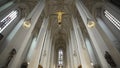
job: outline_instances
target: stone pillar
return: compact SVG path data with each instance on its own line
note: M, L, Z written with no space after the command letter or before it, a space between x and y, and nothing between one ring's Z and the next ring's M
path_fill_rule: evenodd
M16 46L16 49L18 49L17 45L18 46L21 46L19 48L20 48L17 52L16 56L14 57L12 61L14 61L9 64L9 68L19 68L21 64L20 63L23 59L22 58L24 57L21 57L24 52L25 48L26 49L28 41L35 26L35 24L36 24L39 17L44 7L44 1L43 0L41 1L37 4L33 10L29 15L28 18L31 18L30 24L31 22L31 27L29 28L23 28L23 26L21 26L21 27L16 34L14 39L12 40L14 40L14 44L12 44Z
M66 48L67 60L67 68L72 68L70 56L69 45L69 43L67 41Z
M97 27L91 28L91 29L87 27L88 20L90 19L94 20L92 16L88 10L80 0L76 0L76 6L80 15L82 19L84 24L85 24L85 28L86 27L90 37L93 43L93 45L97 53L99 59L101 63L100 65L104 68L109 68L107 63L104 57L104 55L101 49L100 50L100 46L106 45L105 44L99 33L96 28ZM106 47L103 49L108 49Z
M67 55L66 58L67 56L66 60L67 58L66 64L67 62L66 67L66 68L70 68L70 64L69 57L68 49L67 48L68 48L68 44L66 44L66 55Z
M70 60L71 68L75 68L74 63L73 57L73 53L72 50L73 52L72 48L71 39L69 39L69 47L68 45L69 49L68 47L69 51Z
M51 68L55 68L55 56L54 58L55 52L55 44L52 43L53 42L53 40L51 40L52 42L51 41L52 46L51 44L52 49L51 47L52 50L51 51L50 62L51 60L50 67Z
M71 51L74 62L74 66L76 66L73 68L77 68L80 63L78 62L80 61L78 57L79 53L78 55L78 51L76 47L77 46L75 42L77 40L73 37L75 37L74 32L75 31L70 31L71 41L71 46L72 50L71 48L72 52Z
M80 57L78 50L79 50L77 42L75 35L75 34L74 30L72 33L72 37L73 45L75 50L74 55L76 58L77 64L80 65L81 64Z
M76 19L72 17L72 21L75 34L78 46L79 50L78 48L79 51L81 62L83 68L92 68L91 64L90 63L90 59L88 54L87 49L85 45L85 43L83 39L83 36L80 29L77 19Z
M32 41L30 45L29 52L27 54L26 60L29 64L30 61L34 50L37 45L36 46L37 41L37 37L35 35L32 39Z
M97 29L101 35L106 44L104 47L106 47L110 50L108 50L113 59L117 65L119 67L120 67L119 62L120 64L120 60L118 59L120 56L119 51L118 53L117 47L119 50L120 46L119 48L119 42L117 42L117 40L111 32L110 29L108 29L106 25L104 23L100 18L97 18L98 23L97 21L97 23L100 25L96 25L97 27Z
M46 33L48 24L48 18L44 18L41 28L38 35L37 44L35 45L37 45L33 53L32 58L29 65L28 64L28 68L38 68L40 58L42 50L44 44L45 38Z
M40 65L44 68L45 67L44 63L45 65L47 54L47 50L48 44L46 43L50 43L47 41L49 41L48 36L48 32L46 31L45 39L44 39L42 48L40 57L39 61L39 65Z
M40 60L41 58L40 63L40 65L44 66L42 67L45 68L49 68L49 66L50 60L49 62L50 59L51 47L50 32L51 31L47 31L46 38L45 39L44 46L41 57Z
M52 50L52 40L49 36L50 40L49 38L49 43L48 47L49 45L48 50L48 54L47 61L46 64L47 62L46 68L50 68L51 58L52 52L51 48ZM50 33L50 32L49 31L49 33Z
M10 40L6 42L3 45L8 46L3 50L3 52L0 54L0 65L2 65L3 66L5 64L10 52L14 48L16 49L16 52L18 49L15 48L18 47L19 48L20 46L18 45L18 46L15 45L19 43L14 43L17 42L16 38L14 37L17 33L20 28L21 28L22 24L24 22L25 19L24 18L23 19L21 19L21 21L16 25L16 27L13 29L13 31L9 34L9 36L6 38L6 40ZM18 39L18 38L17 38ZM15 39L15 40L14 39ZM16 40L16 41L15 40Z

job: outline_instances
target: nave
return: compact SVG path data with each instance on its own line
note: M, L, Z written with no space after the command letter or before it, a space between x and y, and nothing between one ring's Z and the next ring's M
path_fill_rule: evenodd
M0 68L120 68L120 34L120 1L118 0L1 0L0 3Z

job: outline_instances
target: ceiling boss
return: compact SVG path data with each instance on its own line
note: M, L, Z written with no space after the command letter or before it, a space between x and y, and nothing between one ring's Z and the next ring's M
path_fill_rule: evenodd
M62 15L65 14L64 12L60 11L59 11L54 14L57 14L58 22L60 25L62 21Z

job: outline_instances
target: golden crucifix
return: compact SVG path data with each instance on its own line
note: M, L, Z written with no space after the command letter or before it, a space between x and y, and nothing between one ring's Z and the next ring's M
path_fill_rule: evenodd
M62 15L65 13L61 11L57 11L59 12L56 12L58 20L58 23L61 23L62 21Z

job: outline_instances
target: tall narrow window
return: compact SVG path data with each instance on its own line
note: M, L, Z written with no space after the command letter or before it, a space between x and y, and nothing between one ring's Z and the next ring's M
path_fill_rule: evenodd
M111 13L106 10L104 12L105 16L109 19L112 24L116 26L116 29L117 27L120 31L120 21L114 17Z
M58 52L58 68L63 68L63 51L60 49Z
M18 15L18 11L16 10L14 10L12 11L0 21L0 33L13 21L17 16Z

